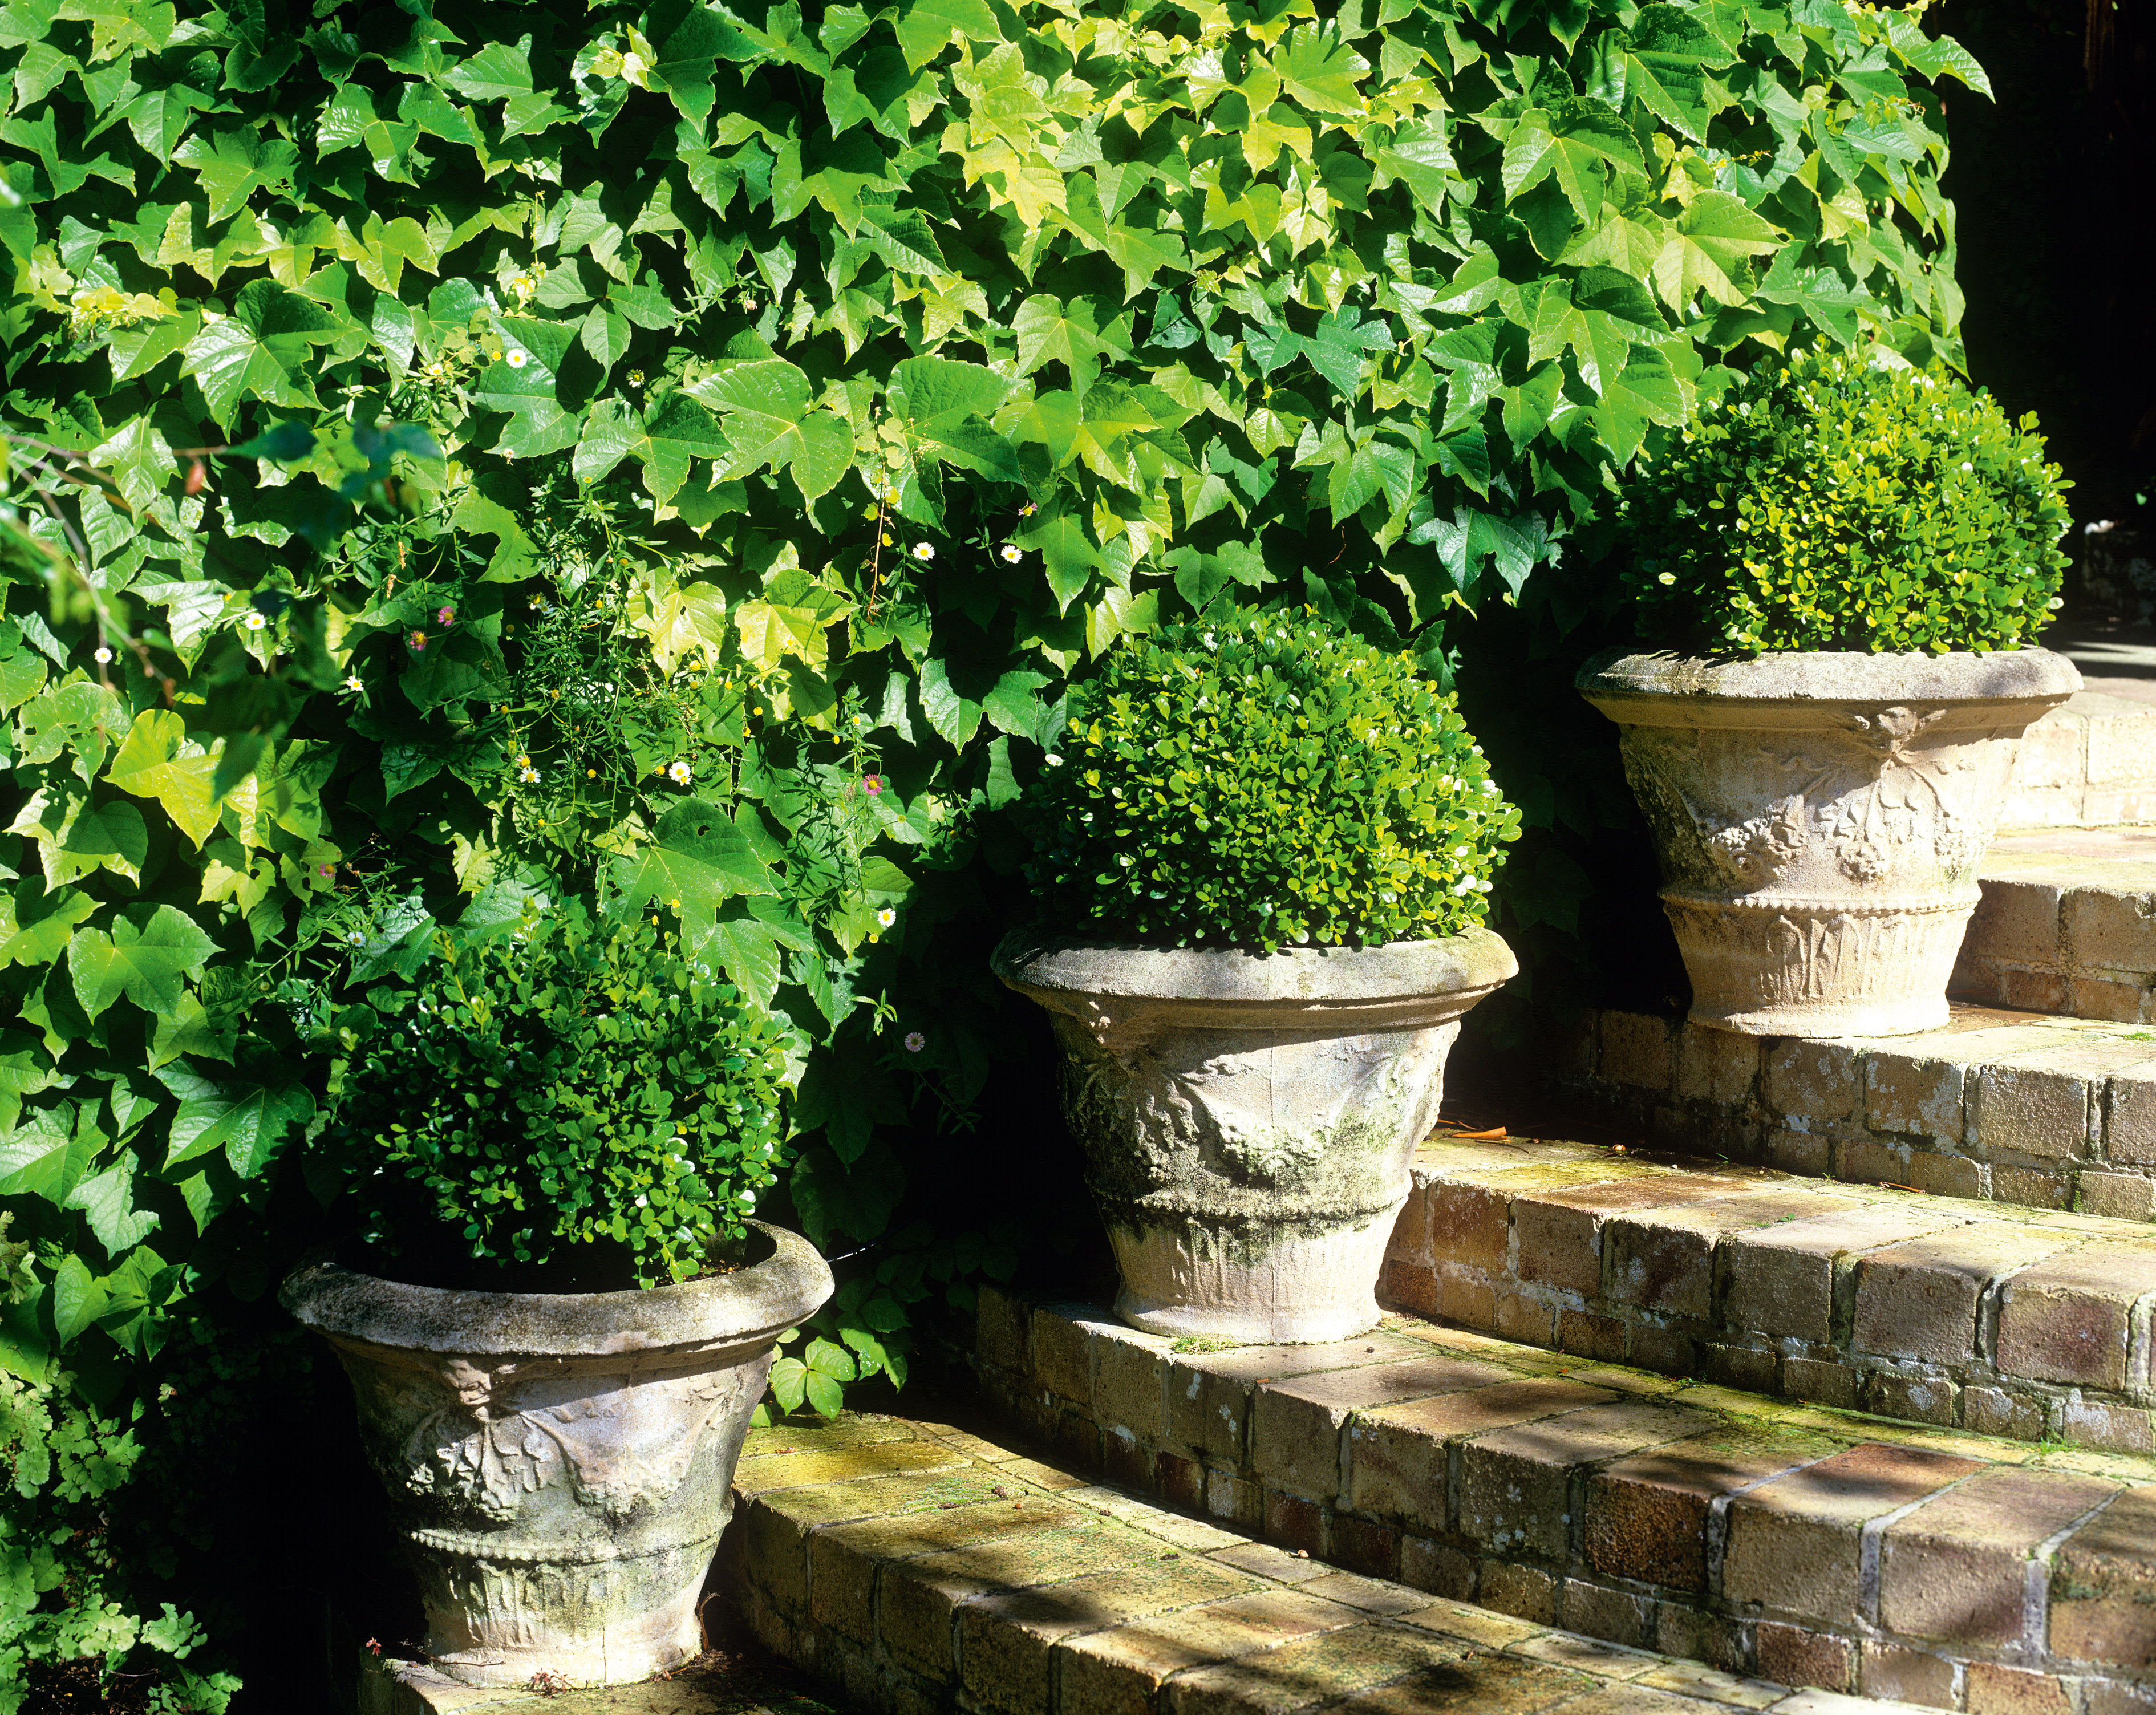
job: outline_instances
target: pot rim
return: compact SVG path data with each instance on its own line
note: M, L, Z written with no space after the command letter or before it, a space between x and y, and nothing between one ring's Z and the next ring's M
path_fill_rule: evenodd
M1267 955L1241 948L1167 948L1084 937L1034 927L1009 931L991 956L991 970L1009 988L1065 1011L1056 1002L1086 995L1167 1003L1300 1007L1380 1005L1472 992L1478 999L1517 973L1517 962L1509 946L1492 931L1479 926L1449 937L1363 947L1288 947Z
M579 1294L462 1291L411 1286L322 1262L296 1271L280 1288L280 1302L297 1320L333 1340L395 1351L510 1358L613 1356L633 1353L681 1353L765 1343L814 1314L835 1288L825 1260L805 1238L776 1226L753 1219L747 1224L773 1241L773 1255L737 1272L659 1287Z
M1942 703L2058 704L2084 687L2078 670L2068 658L2046 649L2030 648L2012 650L1891 653L1833 650L1771 652L1753 657L1707 657L1616 649L1591 658L1575 675L1575 688L1597 706L1697 698L1740 702L1845 705Z

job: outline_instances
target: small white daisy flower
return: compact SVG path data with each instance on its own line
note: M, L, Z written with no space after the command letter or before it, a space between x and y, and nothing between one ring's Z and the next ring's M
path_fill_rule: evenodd
M536 783L540 778L540 774L535 767L527 763L520 769L519 779L525 783Z
M922 1051L927 1045L925 1036L921 1032L915 1031L908 1034L904 1040L904 1046L909 1053L916 1053Z
M1000 550L1001 557L1007 562L1016 564L1023 557L1021 549L1012 544L1006 544Z
M245 628L251 632L259 632L265 629L267 623L266 617L258 610L251 610L244 616L243 623Z
M506 354L506 360L511 368L521 368L526 366L530 360L527 353L521 350L512 349Z
M887 928L895 924L896 917L896 910L886 908L878 912L876 920L880 927Z
M113 651L108 647L101 645L94 653L94 660L100 665L109 664L114 658Z
M688 785L693 778L691 766L685 760L675 760L667 770L670 778L677 784Z
M925 542L915 544L911 551L912 555L916 560L926 562L932 559L936 552L932 545Z
M348 675L344 682L344 688L351 691L361 691L365 688L363 681L357 674Z

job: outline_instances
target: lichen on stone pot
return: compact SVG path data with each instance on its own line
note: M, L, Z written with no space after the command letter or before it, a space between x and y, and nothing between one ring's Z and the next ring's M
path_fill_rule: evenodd
M1024 930L1006 936L993 958L998 978L1049 1009L1065 1055L1060 1074L1064 1114L1086 1155L1088 1177L1122 1273L1116 1314L1143 1331L1255 1343L1312 1343L1353 1337L1378 1321L1374 1288L1394 1221L1409 1192L1409 1160L1438 1117L1445 1065L1462 1014L1517 971L1512 952L1495 933L1478 928L1450 937L1364 948L1291 948L1272 953L1121 946Z
M367 1455L388 1492L393 1519L418 1571L429 1627L425 1652L443 1671L472 1686L521 1686L542 1671L581 1683L632 1683L692 1657L702 1647L696 1600L732 1509L732 1474L781 1334L814 1313L833 1291L829 1267L803 1239L754 1222L751 1245L770 1253L734 1272L649 1290L569 1295L454 1291L408 1286L324 1264L294 1274L281 1291L285 1308L331 1343L352 1381Z
M1575 681L1587 700L1620 726L1623 766L1657 845L1666 885L1661 896L1691 980L1693 1021L1749 1035L1877 1035L1922 1032L1946 1021L1946 986L1979 893L1977 868L1997 829L2020 737L2029 725L2081 687L2073 664L2047 650L1930 655L1793 652L1727 660L1616 653L1590 661Z

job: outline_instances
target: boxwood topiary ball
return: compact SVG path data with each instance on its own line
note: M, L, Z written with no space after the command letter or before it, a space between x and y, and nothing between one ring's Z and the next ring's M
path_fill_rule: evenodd
M1404 654L1390 654L1306 612L1260 612L1176 626L1116 645L1075 692L1068 732L1021 809L1035 846L1029 871L1047 922L1068 932L1180 946L1366 946L1451 935L1484 921L1491 879L1519 829L1519 812L1502 797L1449 692L1440 691Z
M1943 369L1919 370L1855 353L1811 352L1763 362L1718 398L1707 400L1680 442L1625 485L1619 521L1635 557L1625 578L1643 639L1700 653L1840 650L1874 652L2005 650L2029 644L2047 619L2067 560L2056 547L2069 522L2058 467L2046 464L2032 414L2015 426L1989 393L1974 393Z

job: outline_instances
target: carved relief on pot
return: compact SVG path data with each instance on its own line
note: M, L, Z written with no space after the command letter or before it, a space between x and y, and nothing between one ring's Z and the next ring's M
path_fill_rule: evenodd
M1065 1016L1059 1030L1065 1053L1062 1084L1065 1121L1086 1153L1093 1189L1106 1198L1163 1209L1238 1195L1239 1188L1357 1215L1394 1200L1394 1154L1404 1156L1435 1120L1434 1096L1456 1024L1351 1035L1306 1030L1158 1030L1141 1046L1126 1036L1116 1053L1086 1022Z
M575 1502L618 1522L665 1503L689 1476L709 1419L729 1389L723 1378L709 1374L653 1379L630 1387L627 1379L586 1378L581 1386L561 1386L557 1364L501 1363L487 1368L451 1356L435 1371L452 1399L420 1415L404 1442L401 1474L407 1491L446 1504L449 1513L506 1525L515 1519L530 1496L564 1485ZM665 1394L663 1433L652 1417Z
M1798 732L1636 727L1625 729L1623 743L1628 773L1651 819L1672 833L1681 822L1705 864L1686 864L1681 840L1669 849L1676 881L1744 893L1833 874L1857 886L1929 886L1938 878L1967 875L1989 841L1993 809L1984 788L1989 771L1978 766L1997 733L1986 730L1933 733L1945 711L1894 706L1874 712L1844 712L1836 722Z

